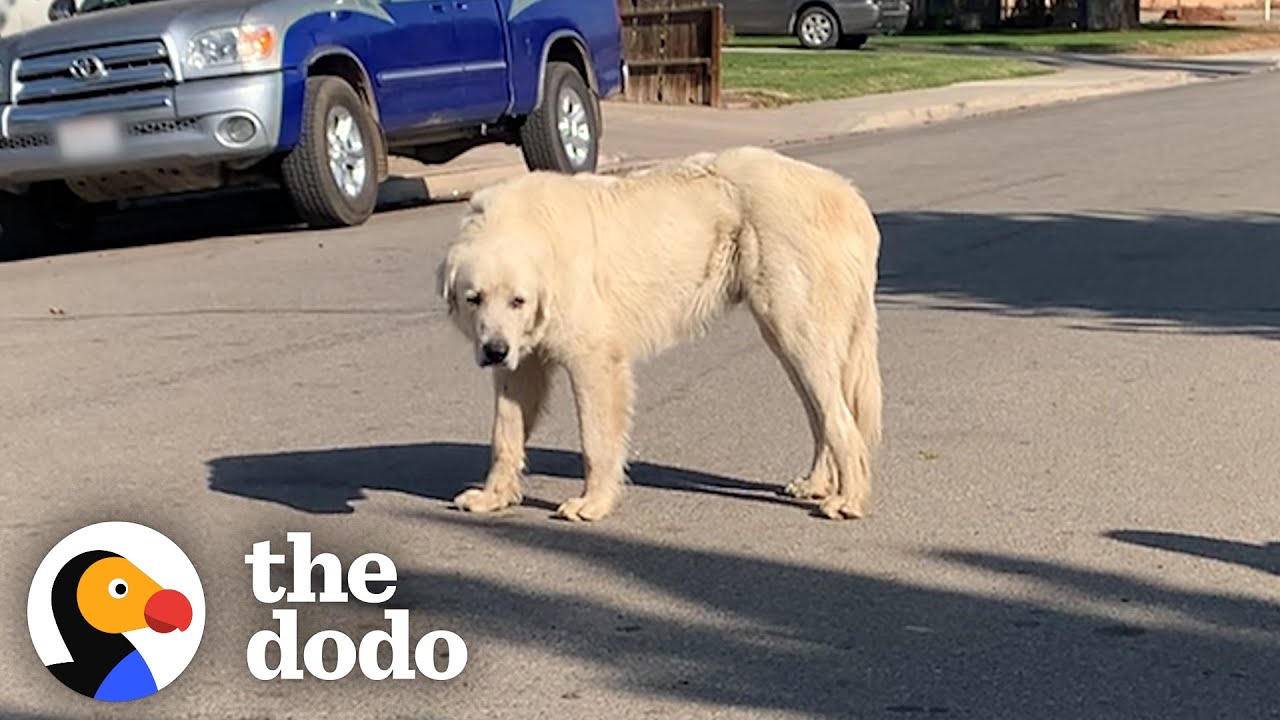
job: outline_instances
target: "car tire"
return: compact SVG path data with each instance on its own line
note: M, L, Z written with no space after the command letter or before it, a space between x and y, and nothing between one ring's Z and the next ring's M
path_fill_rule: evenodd
M827 8L820 6L813 6L802 11L797 18L795 24L795 34L801 45L808 49L829 49L836 46L841 36L840 25L837 17Z
M572 174L597 170L601 129L600 111L598 99L575 67L565 62L554 61L547 64L541 104L527 118L520 130L520 144L527 168L532 171L544 170Z
M334 76L316 76L307 79L301 132L298 143L285 158L281 167L283 183L301 220L312 228L348 227L363 224L373 213L377 205L379 169L382 165L379 130L368 108L350 84Z
M853 34L849 35L841 35L837 46L842 49L853 50L862 48L869 39L868 35L864 34Z

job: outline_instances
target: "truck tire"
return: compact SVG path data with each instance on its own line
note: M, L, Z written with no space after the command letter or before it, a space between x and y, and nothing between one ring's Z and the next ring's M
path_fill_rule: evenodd
M307 79L301 132L298 143L282 163L283 183L302 221L313 228L329 228L361 225L367 221L376 208L381 145L376 124L366 106L352 87L342 79L331 76L316 76Z
M601 126L598 100L578 70L569 63L554 61L547 64L541 103L527 118L520 130L520 144L527 167L530 171L545 170L571 174L595 171L597 167Z
M841 30L839 22L835 15L828 9L822 6L811 6L802 11L795 21L795 33L802 46L809 49L829 49L835 47L839 41Z

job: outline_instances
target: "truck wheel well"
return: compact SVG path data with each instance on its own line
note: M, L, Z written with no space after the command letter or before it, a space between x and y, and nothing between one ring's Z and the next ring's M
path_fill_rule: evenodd
M838 24L839 20L834 10L828 3L820 0L816 0L802 4L796 11L789 22L788 34L796 32L796 23L800 16L807 10L811 8L821 8L826 10L836 17Z
M373 92L370 79L358 61L353 57L342 52L334 51L316 58L310 62L307 68L307 77L330 76L342 79L354 89L357 96L369 110L377 130L377 139L380 149L376 154L377 162L377 176L379 183L389 175L388 144L381 123L380 113Z
M595 80L588 66L585 53L577 41L570 37L561 37L554 41L549 50L546 60L548 62L564 62L573 66L581 75L592 90L597 90Z
M376 119L378 115L367 77L356 60L343 54L333 53L316 58L307 68L307 77L322 76L333 76L341 78L354 88L358 96L373 113Z

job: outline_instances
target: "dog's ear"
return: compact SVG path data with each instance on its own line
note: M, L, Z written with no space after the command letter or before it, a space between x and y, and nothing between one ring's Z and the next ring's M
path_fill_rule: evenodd
M482 187L471 193L468 202L468 210L479 215L483 215L491 199L496 193L501 185L501 183L492 183Z
M456 252L451 248L436 269L437 294L446 302L449 312L453 314L457 309L457 302L455 288L455 282L457 273Z
M536 295L536 303L532 333L533 337L540 341L544 334L553 312L551 305L555 301L550 288L545 281L540 282Z
M502 182L485 186L471 193L462 217L460 223L462 231L466 231L479 224L485 219L486 213L492 200L503 187Z

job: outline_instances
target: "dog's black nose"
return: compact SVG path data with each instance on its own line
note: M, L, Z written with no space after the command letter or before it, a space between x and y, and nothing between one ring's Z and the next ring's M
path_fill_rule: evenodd
M505 341L499 340L494 340L484 344L482 348L483 354L485 359L488 364L498 364L503 362L509 354L509 346Z

